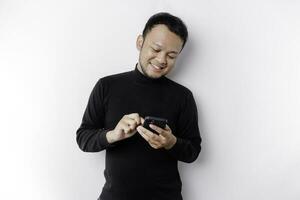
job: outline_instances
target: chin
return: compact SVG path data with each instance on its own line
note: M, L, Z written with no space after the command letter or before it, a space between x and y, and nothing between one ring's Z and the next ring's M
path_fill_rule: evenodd
M156 74L148 73L147 71L147 76L153 79L157 79L163 76L162 74Z
M148 71L147 75L152 78L159 78L163 76L164 76L164 72L159 73L155 73L151 72Z

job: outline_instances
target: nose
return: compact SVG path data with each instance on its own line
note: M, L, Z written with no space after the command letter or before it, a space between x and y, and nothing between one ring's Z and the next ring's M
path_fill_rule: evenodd
M161 53L157 55L157 60L161 66L165 66L167 62L166 59L166 55L165 55L162 53Z

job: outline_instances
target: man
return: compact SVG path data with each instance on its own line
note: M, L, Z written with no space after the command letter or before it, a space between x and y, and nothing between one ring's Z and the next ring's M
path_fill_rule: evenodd
M150 18L146 24L142 35L138 36L136 46L140 53L138 62L134 70L104 77L99 79L92 91L82 121L81 125L77 131L77 143L84 152L98 152L106 149L106 160L104 174L106 181L98 200L119 200L123 199L134 200L182 200L181 190L182 184L177 165L179 161L190 163L198 157L201 147L201 139L198 126L197 108L191 91L185 87L171 80L165 76L174 66L176 60L183 48L188 36L187 28L179 18L167 13L158 13ZM151 126L158 134L142 127L145 116L153 116L167 119L168 123L164 129L156 126Z

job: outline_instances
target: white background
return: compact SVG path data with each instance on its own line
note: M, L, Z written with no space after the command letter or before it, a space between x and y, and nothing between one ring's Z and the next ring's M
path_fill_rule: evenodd
M197 161L191 164L180 163L180 171L183 182L183 195L185 200L300 200L300 29L300 2L295 0L207 0L203 1L159 0L144 1L58 0L47 1L35 0L0 0L0 84L1 98L0 177L1 199L56 200L80 200L97 199L104 183L103 175L105 151L98 153L84 153L78 148L75 138L91 90L100 77L133 69L137 60L138 52L135 47L135 41L150 16L159 11L167 11L182 18L189 28L190 39L180 57L176 67L168 77L190 88L193 92L198 106L200 131L203 139L202 151Z

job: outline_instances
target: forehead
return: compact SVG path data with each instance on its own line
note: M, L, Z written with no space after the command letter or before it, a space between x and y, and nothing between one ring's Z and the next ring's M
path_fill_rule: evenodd
M179 52L181 49L183 42L179 36L169 30L167 26L159 24L159 25L154 26L147 34L145 40L145 42L149 44L150 45L152 44L160 46L167 49L177 51Z

